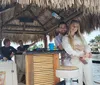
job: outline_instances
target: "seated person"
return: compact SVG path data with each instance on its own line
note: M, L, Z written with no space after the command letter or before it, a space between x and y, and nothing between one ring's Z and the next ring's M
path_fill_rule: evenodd
M23 41L21 40L18 41L18 42L20 46L17 47L17 51L20 53L21 53L25 52L28 48L36 43L37 42L33 42L32 44L27 45L23 45Z
M5 39L3 43L4 43L4 46L0 48L1 56L3 56L3 59L6 60L11 60L12 57L17 51L14 47L10 46L10 40L9 39Z

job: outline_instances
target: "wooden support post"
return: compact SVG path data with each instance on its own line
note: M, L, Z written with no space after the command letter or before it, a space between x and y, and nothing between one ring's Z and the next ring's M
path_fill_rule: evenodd
M59 54L54 54L54 58L53 56L54 60L53 62L54 64L54 68L53 66L54 71L54 75L55 83L54 81L55 84L53 85L56 85L60 80L61 79L56 77L56 71L58 67L59 69Z
M2 47L2 27L0 25L0 47Z
M47 50L47 37L45 33L44 35L44 45Z

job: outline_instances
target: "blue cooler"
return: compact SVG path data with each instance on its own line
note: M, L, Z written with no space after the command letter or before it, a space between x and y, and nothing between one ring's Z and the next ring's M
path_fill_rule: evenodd
M54 50L54 43L49 43L49 50Z

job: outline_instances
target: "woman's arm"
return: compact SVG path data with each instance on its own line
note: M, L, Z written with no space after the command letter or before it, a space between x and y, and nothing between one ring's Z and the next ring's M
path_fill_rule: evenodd
M80 51L84 51L84 49L85 49L83 45L75 45L75 49Z
M81 50L78 54L75 50L74 51L70 44L68 40L68 37L66 36L64 36L62 40L62 45L65 51L70 55L78 57L82 56L83 52Z
M84 37L82 35L82 38L84 42L84 54L85 58L91 58L92 55L91 50Z

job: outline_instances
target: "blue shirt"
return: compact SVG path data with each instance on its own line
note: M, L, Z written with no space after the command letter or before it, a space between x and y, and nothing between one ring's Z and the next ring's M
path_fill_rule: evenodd
M58 47L62 42L62 37L63 37L60 33L59 35L55 37L55 44L58 49L60 49Z
M59 34L57 34L59 35L55 37L55 44L58 49L59 49L58 46L61 45L62 45L62 41L63 35ZM69 58L70 60L70 56L68 54L68 52L67 54L64 50L61 54L61 58L63 59L64 58Z

